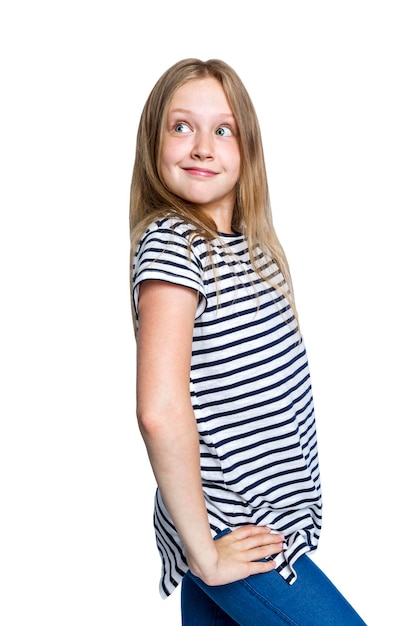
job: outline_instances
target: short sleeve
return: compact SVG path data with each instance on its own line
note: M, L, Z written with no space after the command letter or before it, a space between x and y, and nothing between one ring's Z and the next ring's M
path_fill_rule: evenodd
M199 300L196 312L196 319L201 315L206 306L206 298L203 277L203 269L201 261L196 251L199 244L195 245L189 241L190 229L176 228L171 224L162 223L155 223L147 230L139 243L133 263L133 271L132 282L133 290L132 294L135 313L137 319L137 307L140 283L146 280L159 280L190 288L199 293Z

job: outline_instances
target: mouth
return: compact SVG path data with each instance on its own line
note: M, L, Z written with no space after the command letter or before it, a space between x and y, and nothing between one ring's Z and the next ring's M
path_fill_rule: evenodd
M194 167L189 167L191 168L183 168L184 171L189 174L193 176L205 178L209 178L217 175L217 172L212 171L207 169Z

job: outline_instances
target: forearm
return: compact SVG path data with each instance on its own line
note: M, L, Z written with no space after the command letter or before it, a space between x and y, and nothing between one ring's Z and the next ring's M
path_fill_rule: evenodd
M180 411L178 407L157 419L153 415L152 426L149 420L139 418L139 424L153 470L163 501L182 540L190 569L197 575L202 575L202 570L215 564L217 554L211 535L201 482L199 444L194 414L191 407L184 406Z

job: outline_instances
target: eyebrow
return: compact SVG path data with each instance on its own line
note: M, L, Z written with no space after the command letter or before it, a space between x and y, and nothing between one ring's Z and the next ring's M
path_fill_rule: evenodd
M188 114L192 114L196 113L191 110L186 109L182 108L177 108L169 110L168 114L170 115L180 113ZM229 113L216 113L216 116L228 119L235 119L235 117L233 113L227 112Z

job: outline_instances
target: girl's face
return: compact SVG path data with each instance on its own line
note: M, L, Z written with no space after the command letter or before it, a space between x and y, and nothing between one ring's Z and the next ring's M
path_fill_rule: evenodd
M240 155L237 125L221 84L212 77L190 81L177 89L168 108L166 128L163 130L160 163L160 174L163 181L170 191L186 200L199 205L206 212L226 209L232 212L235 200L235 191L240 172Z

